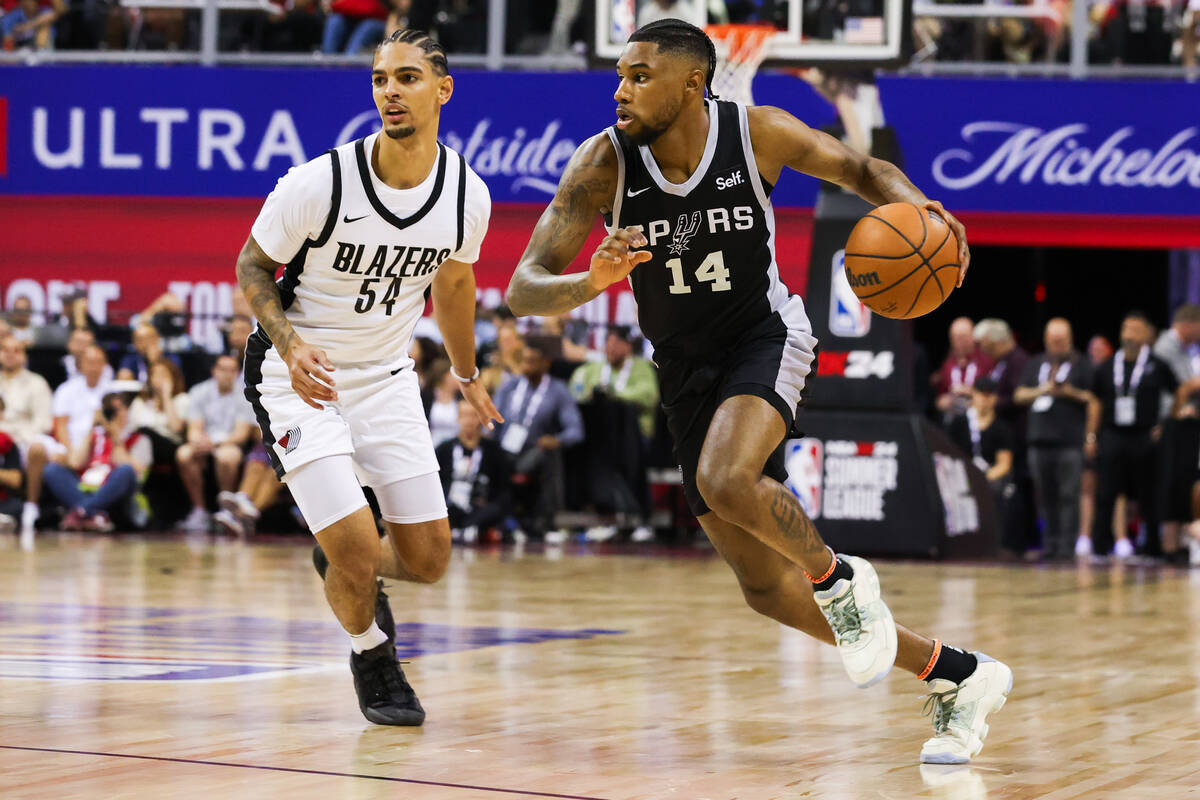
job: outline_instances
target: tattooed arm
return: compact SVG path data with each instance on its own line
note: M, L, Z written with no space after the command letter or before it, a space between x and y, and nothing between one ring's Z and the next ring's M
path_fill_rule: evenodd
M907 202L932 211L944 219L955 234L959 245L959 272L958 285L962 285L970 260L964 226L937 201L930 201L894 164L853 150L834 137L811 128L784 110L769 106L747 108L750 131L755 155L764 178L775 184L783 166L841 186L875 205L897 202Z
M236 272L240 286L260 325L288 366L293 387L302 400L314 408L323 409L319 401L331 402L337 399L334 382L327 373L335 370L324 352L305 344L285 317L278 288L274 279L276 264L261 248L251 235L244 245L237 259Z
M542 215L507 290L507 303L515 315L555 315L579 306L594 298L610 285L625 278L636 265L650 259L649 252L632 250L647 243L641 232L632 228L617 229L604 239L592 257L588 272L561 274L578 255L593 227L597 214L610 211L617 181L616 155L607 133L592 137L577 149L560 180L555 198Z

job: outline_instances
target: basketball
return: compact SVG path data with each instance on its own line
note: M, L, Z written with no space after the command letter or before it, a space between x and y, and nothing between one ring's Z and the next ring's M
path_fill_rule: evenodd
M958 241L944 220L937 214L909 203L892 203L875 208L855 225L846 245L844 267L848 282L860 300L875 313L894 319L909 319L927 314L943 303L955 288L959 269Z

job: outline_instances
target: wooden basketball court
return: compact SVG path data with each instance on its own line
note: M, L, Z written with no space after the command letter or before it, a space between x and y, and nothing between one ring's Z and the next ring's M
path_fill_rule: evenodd
M972 768L920 768L916 757L931 725L921 714L923 684L897 670L877 688L857 690L847 681L835 652L748 611L725 564L705 551L457 550L447 576L435 586L390 585L401 656L429 715L422 729L384 728L366 723L357 708L346 662L349 644L325 605L307 541L239 542L43 534L34 552L21 552L14 537L0 537L0 798L421 798L731 799L764 798L1053 798L1178 798L1199 793L1200 573L1128 566L1035 567L876 562L895 618L910 626L1006 660L1016 673L1008 705L989 720L993 733Z

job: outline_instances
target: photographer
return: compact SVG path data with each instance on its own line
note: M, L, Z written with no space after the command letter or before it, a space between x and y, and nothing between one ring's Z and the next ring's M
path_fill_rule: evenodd
M120 503L130 501L137 491L152 460L152 449L149 439L138 432L131 422L129 413L130 393L123 391L110 391L102 397L101 408L97 411L91 436L80 441L69 454L69 467L54 463L47 464L43 480L55 497L70 510L60 525L63 530L106 532L114 529L108 511Z

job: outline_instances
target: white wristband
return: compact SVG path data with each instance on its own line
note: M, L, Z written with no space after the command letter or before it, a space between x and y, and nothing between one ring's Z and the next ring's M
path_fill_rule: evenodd
M450 371L454 378L460 382L466 384L474 383L480 377L480 371L477 365L473 374L470 378L465 378L458 374L452 365Z

